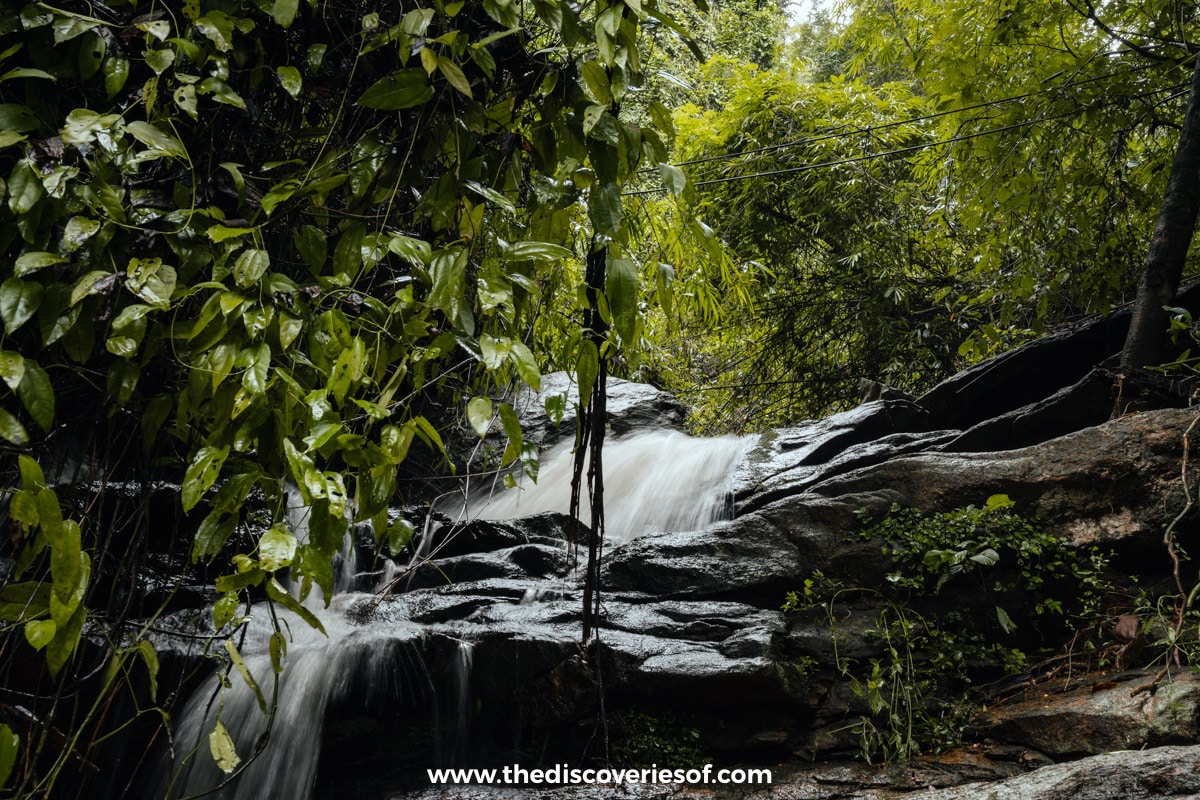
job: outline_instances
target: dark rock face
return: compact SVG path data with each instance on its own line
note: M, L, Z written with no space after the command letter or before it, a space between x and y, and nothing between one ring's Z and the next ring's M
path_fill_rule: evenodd
M557 372L542 376L540 392L522 391L513 402L514 409L518 414L526 438L547 447L560 440L574 435L575 423L575 410L579 401L578 387L569 373ZM687 410L679 400L668 393L651 386L616 378L609 378L607 384L607 409L608 423L614 435L621 436L636 430L661 428L682 429L687 416ZM566 400L564 416L556 426L547 416L544 407L548 398L565 395Z

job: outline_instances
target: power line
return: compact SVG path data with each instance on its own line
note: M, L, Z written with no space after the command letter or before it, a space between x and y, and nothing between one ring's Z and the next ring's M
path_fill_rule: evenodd
M1071 117L1089 110L1104 108L1127 100L1140 99L1169 91L1174 92L1179 90L1180 86L1172 86L1129 97L1112 99L1106 102L1077 109L1057 115L1040 117L1036 119L934 141L863 155L775 170L717 178L696 182L692 186L699 188L726 183L816 170L915 152L929 148L947 145L1017 129L1027 128L1049 120ZM623 192L621 196L642 196L656 194L667 191L666 187Z
M1115 70L1105 75L1097 76L1078 81L1069 81L1061 85L1000 99L891 122L875 126L845 130L845 125L826 133L738 152L693 159L676 163L676 167L690 166L772 152L793 147L804 146L828 140L858 135L866 135L905 125L928 121L955 114L990 108L1096 82L1110 80L1120 73ZM638 173L651 173L657 170L654 166L640 169ZM1139 71L1149 67L1142 65L1128 71Z

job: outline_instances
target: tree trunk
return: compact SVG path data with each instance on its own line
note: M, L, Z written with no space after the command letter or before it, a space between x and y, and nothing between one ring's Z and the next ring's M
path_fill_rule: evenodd
M1162 362L1168 317L1163 307L1171 304L1179 285L1200 209L1200 57L1195 64L1183 123L1167 184L1137 292L1130 329L1123 349L1121 365L1124 371Z

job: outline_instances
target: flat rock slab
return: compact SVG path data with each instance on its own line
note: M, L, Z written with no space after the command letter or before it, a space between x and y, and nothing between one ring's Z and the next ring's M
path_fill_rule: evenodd
M970 736L1025 745L1057 759L1168 744L1193 744L1200 740L1200 681L1190 672L1159 684L1153 693L1133 690L1148 683L1150 674L1135 673L1118 682L1112 681L1083 686L1060 694L1045 694L1035 691L1033 696L1021 701L992 707L973 722Z

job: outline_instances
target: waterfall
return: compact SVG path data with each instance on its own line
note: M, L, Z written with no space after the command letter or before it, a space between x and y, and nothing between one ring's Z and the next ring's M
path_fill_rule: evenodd
M701 529L727 515L729 475L754 442L752 437L695 438L677 431L661 430L638 433L605 442L603 451L606 540L617 545L647 533ZM543 455L536 484L521 474L514 488L471 496L461 518L502 520L551 511L568 513L573 455L570 441L554 446ZM585 499L580 515L586 520L591 510Z
M368 576L358 573L352 525L342 552L334 558L336 592L329 608L319 607L316 591L305 604L323 623L327 637L287 610L275 608L273 620L264 603L251 608L249 625L237 633L238 650L273 714L263 713L259 698L236 669L209 677L176 717L171 753L161 766L157 796L175 800L202 794L220 800L308 800L315 784L326 715L358 693L377 693L379 702L402 697L402 692L430 692L433 685L421 654L431 646L424 627L404 620L384 619L363 622L357 610L368 595L356 594L357 584ZM674 431L652 431L605 442L604 459L607 530L611 541L617 544L649 532L701 529L727 512L730 473L754 441L731 437L696 439ZM569 509L572 456L569 443L550 450L543 459L540 483L519 479L513 490L471 499L466 517L500 519ZM474 644L453 637L458 643L444 674L444 695L435 703L449 759L464 765L467 757L473 709L472 680ZM210 753L210 737L219 722L225 726L245 769L229 782ZM290 487L287 522L299 541L307 539L308 515L298 491ZM281 674L275 676L270 649L271 637L278 629L288 641ZM525 605L563 596L560 589L528 589L520 602ZM378 586L392 585L397 566L387 561L375 577ZM429 519L413 562L424 559L433 535Z
M354 607L368 596L354 592L359 579L354 541L355 526L349 527L340 553L334 556L335 594L328 609L321 604L319 590L312 592L303 605L322 622L326 635L292 612L276 607L273 622L265 604L255 604L245 632L235 637L246 667L261 691L269 710L277 702L272 715L263 711L257 694L236 669L209 677L190 698L176 719L172 754L161 769L159 797L182 798L203 794L218 800L303 800L309 796L315 782L326 714L331 704L347 701L351 692L367 692L367 702L398 698L406 687L422 693L429 691L429 678L422 659L423 627L405 622L358 624L352 621ZM226 727L240 761L254 760L225 786L215 791L226 779L210 751L209 737L219 721ZM286 521L299 542L308 540L308 510L295 486L287 486ZM270 638L279 629L288 642L281 673L275 676L270 651ZM413 664L412 674L402 675L398 665Z
M428 679L420 665L420 644L425 632L417 625L393 622L388 625L352 625L346 615L350 606L362 596L339 595L320 615L328 638L288 611L277 610L281 629L288 632L290 641L277 689L273 691L273 667L266 647L273 629L263 613L253 619L242 649L245 664L271 706L273 696L279 700L265 747L259 742L272 719L261 710L256 694L235 670L230 670L229 683L222 691L220 675L211 676L191 697L176 722L175 753L164 797L183 798L211 791L226 779L211 756L208 738L219 719L228 730L240 759L255 758L249 766L225 787L205 796L227 800L301 800L308 797L315 782L326 712L331 703L347 700L349 691L373 691L379 701L399 695L403 688L396 667L409 654L418 665L417 674L409 677L419 690Z
M473 709L473 699L471 691L471 677L474 655L474 644L466 640L459 640L450 665L448 678L445 719L439 726L443 728L441 735L446 751L443 755L443 762L457 766L470 766L467 759L470 752L470 732Z

